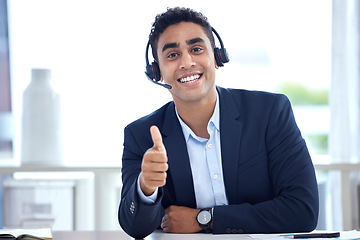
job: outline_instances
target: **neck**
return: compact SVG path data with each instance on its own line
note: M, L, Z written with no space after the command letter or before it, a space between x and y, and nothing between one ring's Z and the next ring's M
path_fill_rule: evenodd
M174 101L177 108L178 113L181 118L190 128L197 136L204 138L210 138L209 134L207 130L207 126L210 119L213 114L216 102L216 88L210 97L201 101L197 102L184 103L180 104Z

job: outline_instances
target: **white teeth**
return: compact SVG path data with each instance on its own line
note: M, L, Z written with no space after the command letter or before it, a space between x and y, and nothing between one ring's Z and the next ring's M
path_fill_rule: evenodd
M200 76L199 74L195 74L197 75L193 75L185 78L181 78L180 81L182 83L189 83L194 82L201 77Z

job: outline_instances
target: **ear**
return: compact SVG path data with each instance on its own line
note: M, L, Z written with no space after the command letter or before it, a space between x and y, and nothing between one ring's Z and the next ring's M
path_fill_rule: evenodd
M163 78L161 74L160 66L158 61L154 59L154 62L156 62L158 66L160 76L160 80L158 81L163 82Z
M214 58L215 68L218 69L219 69L219 66L217 64L216 58L214 53Z

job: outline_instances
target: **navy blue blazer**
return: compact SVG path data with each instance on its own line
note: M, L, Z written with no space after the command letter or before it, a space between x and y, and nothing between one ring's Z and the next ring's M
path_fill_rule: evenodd
M306 144L296 124L289 100L284 95L255 91L228 89L217 87L220 104L220 128L221 150L225 189L229 204L225 206L214 206L213 215L213 234L236 233L267 233L312 231L316 227L318 214L318 193L315 172ZM185 206L196 209L196 203L190 164L185 141L180 124L176 116L174 102L169 102L158 110L128 125L124 131L124 147L122 161L122 178L123 184L118 216L121 227L130 235L136 238L143 238L159 227L164 213L164 209L171 205ZM137 178L140 172L143 154L153 145L149 130L151 125L156 125L160 129L167 152L169 166L166 185L159 189L159 194L156 202L152 205L145 204L139 199L136 186Z

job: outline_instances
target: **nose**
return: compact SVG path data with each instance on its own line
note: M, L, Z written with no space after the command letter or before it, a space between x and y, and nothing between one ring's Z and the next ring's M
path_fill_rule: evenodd
M186 54L182 54L181 62L179 68L182 69L188 69L194 67L196 64L191 55L192 54L187 53Z

